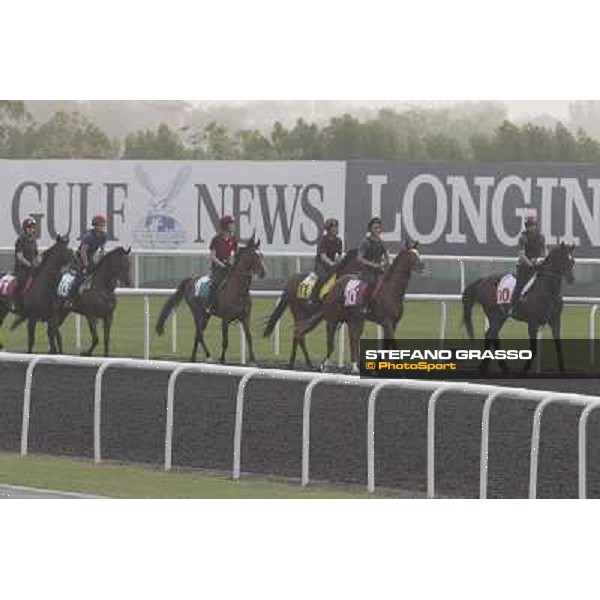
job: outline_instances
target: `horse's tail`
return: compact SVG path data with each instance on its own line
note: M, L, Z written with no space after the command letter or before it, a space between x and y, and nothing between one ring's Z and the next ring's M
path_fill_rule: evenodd
M193 278L185 278L179 285L175 293L168 298L163 307L156 323L156 331L159 336L163 334L165 321L173 310L173 309L177 307L183 298L186 287Z
M17 316L13 322L10 327L10 331L13 331L17 329L21 324L27 320L27 317L23 316Z
M279 299L273 311L268 318L263 333L263 337L269 337L272 333L277 323L285 311L288 306L288 293L285 289L279 298Z
M472 317L473 306L477 300L477 295L480 279L466 286L462 294L463 312L463 322L470 340L474 340L474 331Z

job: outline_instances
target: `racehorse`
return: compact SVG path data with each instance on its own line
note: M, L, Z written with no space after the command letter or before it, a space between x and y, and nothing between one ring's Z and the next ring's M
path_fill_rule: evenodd
M306 334L302 332L307 321L321 310L321 303L298 297L299 286L309 273L299 273L289 279L273 311L267 320L263 334L264 337L270 337L276 325L288 306L292 314L294 322L294 329L292 345L288 368L293 369L295 364L297 349L299 344L304 356L307 367L312 370L313 366L309 356L305 341ZM358 273L360 269L360 264L357 259L357 248L348 251L336 266L334 272L337 277L351 273Z
M89 348L81 352L81 356L90 356L98 344L97 321L101 318L103 326L104 356L108 356L112 322L117 302L115 291L117 285L130 286L130 262L129 255L132 249L119 246L111 250L102 256L94 270L89 281L89 287L84 287L83 291L76 294L71 309L66 309L63 304L58 307L58 321L60 326L70 312L78 313L86 318L91 336L91 342Z
M320 367L321 372L328 368L328 361L334 349L335 331L345 321L348 327L351 361L351 371L354 375L359 372L359 342L367 319L383 327L385 340L391 342L394 338L397 325L403 316L404 308L403 301L411 274L414 269L422 273L425 266L418 248L419 242L409 242L404 244L393 261L376 285L376 290L371 299L369 312L365 314L360 305L346 306L347 285L355 283L355 275L345 275L338 280L323 303L321 311L306 323L305 333L317 326L322 319L326 320L327 343L326 355Z
M42 253L40 264L33 270L31 280L25 286L22 305L16 308L11 308L7 302L0 299L0 327L8 312L15 312L18 317L11 327L11 331L24 321L28 320L28 340L27 352L32 353L35 340L35 328L38 321L46 321L50 353L62 352L62 341L55 313L56 301L56 289L60 279L61 269L73 259L73 252L68 246L68 237L63 237L59 235L52 246Z
M221 318L222 345L220 362L224 364L228 344L228 335L229 325L235 321L241 322L248 343L250 364L255 363L250 324L251 307L250 288L253 275L263 278L266 272L260 247L260 240L256 241L253 235L246 246L240 247L228 274L216 292L214 303L214 315ZM195 362L199 343L201 344L207 360L212 357L204 340L204 331L211 316L206 310L206 299L195 292L202 282L200 277L190 277L181 281L175 293L167 299L157 320L156 331L159 335L163 335L165 322L172 311L184 298L194 317L196 331L190 361Z
M539 328L549 323L552 332L559 371L564 374L564 363L560 333L561 317L563 308L562 291L562 279L571 284L574 280L573 268L575 263L573 256L574 245L567 245L563 242L551 250L538 268L536 278L528 292L517 305L513 318L527 323L532 357L525 362L522 373L526 375L537 352L537 335ZM466 287L462 295L463 309L463 321L470 340L474 338L472 318L472 310L475 303L479 303L482 307L489 323L485 336L485 349L500 348L499 333L508 317L507 313L497 302L497 288L502 275L495 275L478 279ZM486 374L491 359L485 359L480 366L480 374ZM503 372L508 372L505 361L499 361L499 366Z

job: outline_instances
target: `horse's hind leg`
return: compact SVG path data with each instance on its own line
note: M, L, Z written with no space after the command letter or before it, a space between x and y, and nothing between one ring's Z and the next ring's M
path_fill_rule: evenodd
M313 370L314 368L307 349L306 342L306 337L302 336L298 341L303 352L305 359L306 365L308 369Z
M8 309L4 306L0 305L0 349L4 348L2 338L2 331L1 329L6 316L8 313Z

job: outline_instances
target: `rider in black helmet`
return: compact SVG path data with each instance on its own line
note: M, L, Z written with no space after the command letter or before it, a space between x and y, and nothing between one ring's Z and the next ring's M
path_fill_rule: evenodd
M339 223L337 219L333 218L329 218L325 221L324 230L324 234L320 239L317 248L314 270L318 278L312 291L311 301L317 301L319 292L322 286L334 272L343 252L343 244L341 239L338 235L338 229Z
M537 218L533 215L529 215L525 221L525 229L521 234L518 241L518 260L516 274L516 285L508 311L509 315L513 315L517 304L520 298L521 292L526 284L536 272L537 268L546 255L546 250L545 237L539 232Z
M374 217L368 223L368 232L358 248L358 260L361 265L361 278L368 284L363 307L363 311L367 312L370 301L378 276L383 273L386 267L389 266L389 256L386 248L381 238L382 222L379 217Z
M39 256L36 238L36 230L37 226L36 221L32 218L26 218L22 224L22 232L17 239L15 243L14 266L14 272L17 279L17 297L20 303L23 289L34 267L39 264Z

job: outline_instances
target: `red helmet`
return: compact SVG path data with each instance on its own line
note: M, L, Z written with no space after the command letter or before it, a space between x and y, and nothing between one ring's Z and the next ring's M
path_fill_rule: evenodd
M235 220L233 216L229 215L224 215L220 220L220 225L221 229L225 229L226 228L231 224L235 223Z
M92 222L92 226L103 225L107 223L106 217L102 214L98 214L93 217Z
M36 228L37 224L35 220L31 218L26 218L22 223L22 228L23 230L33 227L31 228Z

